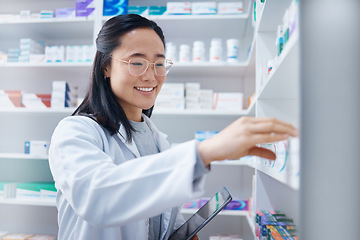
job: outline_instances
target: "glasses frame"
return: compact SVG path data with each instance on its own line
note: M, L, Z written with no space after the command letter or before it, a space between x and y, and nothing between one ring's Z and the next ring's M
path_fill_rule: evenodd
M113 57L113 56L109 56L113 59L117 61L122 62L128 64L128 70L131 75L136 76L140 76L144 74L148 69L151 63L154 67L154 71L156 75L164 77L164 76L168 76L167 75L170 69L173 64L173 62L169 59L164 59L165 62L169 62L168 63L170 67L167 70L165 74L165 75L161 75L157 73L155 66L156 63L164 60L158 60L153 63L152 63L147 60L143 58L135 58L131 59L128 61L116 58ZM139 74L141 75L136 75L131 72L130 67L131 61L135 59L140 59L146 61L148 64L146 68L143 73Z

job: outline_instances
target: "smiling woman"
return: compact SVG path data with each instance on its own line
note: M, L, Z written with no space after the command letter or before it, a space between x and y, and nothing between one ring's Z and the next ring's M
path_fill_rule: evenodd
M165 50L164 45L161 39L153 29L145 28L138 28L124 34L121 38L121 47L116 48L113 52L111 64L105 68L105 77L109 79L111 88L124 112L129 120L140 122L143 109L150 109L154 104L157 96L160 91L162 86L166 79L166 74L156 74L156 68L149 68L149 61L154 62L165 62ZM141 59L137 58L140 56L144 58ZM118 59L125 59L120 61Z
M112 240L166 240L184 221L177 206L203 195L205 176L210 170L209 166L212 161L239 158L246 155L254 155L275 159L274 152L256 146L263 143L283 140L297 134L293 126L275 119L241 118L210 139L199 142L192 140L171 148L164 134L159 131L150 119L156 98L160 91L172 63L165 58L165 41L162 31L156 23L138 15L117 15L106 22L99 33L96 43L97 50L93 65L93 71L90 87L83 101L73 115L62 120L56 128L53 134L49 151L49 164L56 186L59 229L58 240L78 239L95 240L103 239Z

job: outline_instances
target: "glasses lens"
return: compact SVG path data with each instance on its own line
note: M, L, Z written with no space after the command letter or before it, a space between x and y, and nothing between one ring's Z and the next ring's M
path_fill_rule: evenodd
M155 62L155 71L157 75L163 76L167 75L172 64L170 60L164 59L166 60L159 60Z
M129 62L129 70L130 74L134 75L135 76L139 76L143 74L147 69L149 64L149 62L144 59L131 59Z

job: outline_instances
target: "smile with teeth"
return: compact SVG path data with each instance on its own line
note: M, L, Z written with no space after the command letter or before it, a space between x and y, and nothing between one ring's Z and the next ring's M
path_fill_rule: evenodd
M153 87L149 88L141 87L136 87L134 88L140 91L149 92L153 90L155 88Z

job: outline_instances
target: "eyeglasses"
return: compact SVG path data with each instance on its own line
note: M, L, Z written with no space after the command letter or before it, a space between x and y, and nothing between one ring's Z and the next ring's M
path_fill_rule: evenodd
M128 69L130 74L134 76L140 76L144 74L147 70L150 64L154 65L155 74L159 75L160 76L166 76L168 73L173 63L172 61L168 59L159 60L155 61L157 62L151 63L147 60L146 59L138 58L131 59L128 61L123 60L114 58L111 56L112 59L128 64Z

